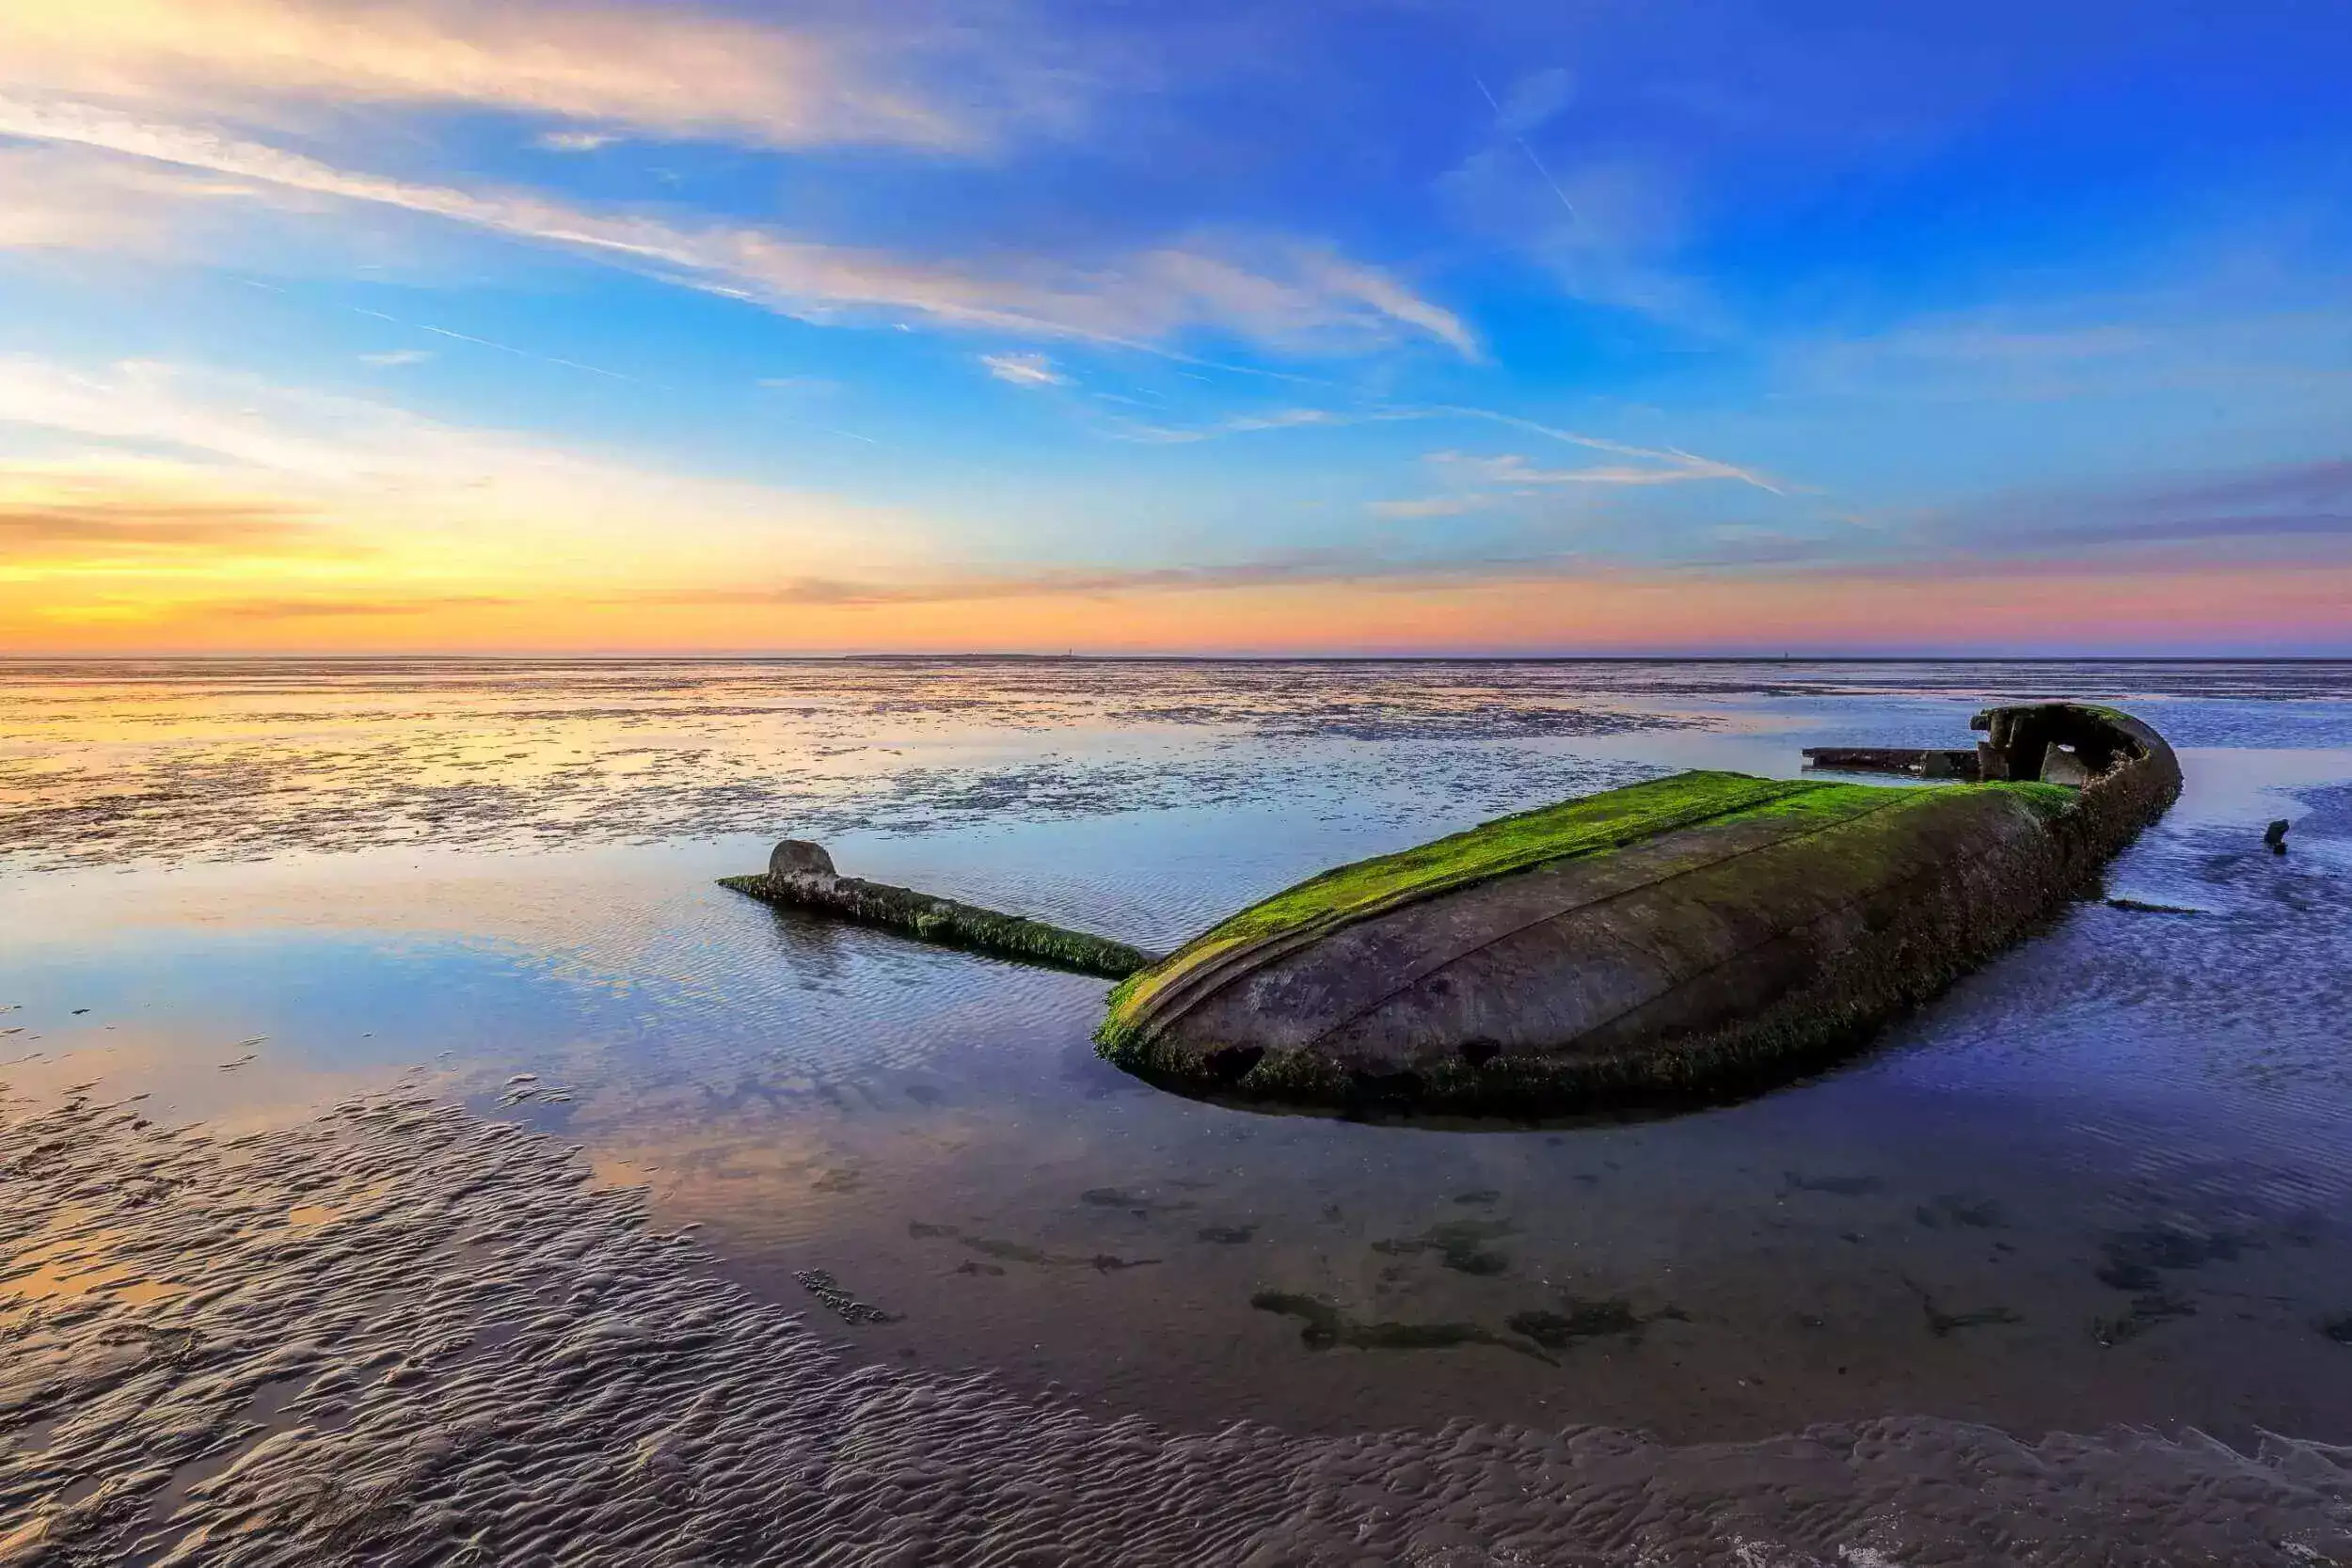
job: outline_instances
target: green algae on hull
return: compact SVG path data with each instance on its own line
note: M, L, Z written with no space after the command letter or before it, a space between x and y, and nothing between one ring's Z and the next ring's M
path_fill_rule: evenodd
M1131 1031L1155 1002L1191 978L1250 957L1270 943L1295 942L1398 907L1549 863L1610 852L1687 827L1764 818L1827 823L1896 802L1914 790L1806 780L1769 780L1732 772L1694 770L1505 816L1418 847L1334 868L1250 906L1189 942L1168 958L1125 979L1113 992L1102 1035L1114 1040ZM2072 792L2035 784L2009 785L2049 810L2063 809Z
M2049 916L2178 793L2178 765L2154 731L2109 709L2044 704L1980 715L1979 784L1910 789L1694 772L1502 819L1415 849L1336 869L1246 910L1115 990L1097 1046L1110 1061L1179 1089L1313 1106L1519 1116L1587 1109L1613 1101L1711 1100L1765 1086L1848 1053L1892 1014L1933 994Z
M1766 809L1797 796L1839 787L1806 781L1772 781L1728 772L1693 771L1509 816L1415 847L1336 867L1247 908L1188 942L1168 960L1124 982L1112 995L1109 1030L1186 974L1264 942L1328 928L1411 898L1424 897L1550 860L1611 847L1677 827L1743 811Z

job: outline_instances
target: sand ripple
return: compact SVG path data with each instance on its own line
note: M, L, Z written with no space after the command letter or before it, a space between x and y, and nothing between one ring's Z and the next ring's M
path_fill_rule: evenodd
M0 1563L726 1563L1597 1564L2323 1563L2352 1560L2352 1450L2274 1440L2249 1456L2200 1438L2126 1432L2023 1443L1985 1428L1918 1418L1826 1426L1756 1444L1673 1448L1624 1431L1482 1426L1304 1440L1254 1425L1185 1434L1012 1394L992 1380L855 1365L820 1347L791 1310L715 1278L691 1239L650 1233L640 1192L592 1188L564 1147L422 1101L356 1101L310 1126L224 1142L82 1100L0 1124Z

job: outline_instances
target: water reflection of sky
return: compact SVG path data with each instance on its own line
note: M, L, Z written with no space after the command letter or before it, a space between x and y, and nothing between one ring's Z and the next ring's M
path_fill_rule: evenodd
M1704 665L1543 674L1534 702L1490 673L1184 671L1057 696L1037 672L955 673L946 695L898 671L792 671L782 693L740 674L593 673L602 717L522 719L582 698L560 677L434 674L457 694L437 705L389 677L356 692L334 674L236 675L238 768L364 744L374 783L251 804L246 831L210 795L169 834L140 826L120 856L55 854L0 884L0 1070L24 1093L90 1081L227 1126L286 1114L404 1076L576 1139L606 1174L653 1183L666 1220L700 1220L733 1270L798 1301L792 1271L818 1266L905 1321L839 1332L869 1354L981 1366L1193 1425L1246 1415L1322 1428L1479 1416L1650 1426L1680 1437L1774 1431L1830 1417L1927 1410L2031 1429L2165 1419L2344 1437L2352 1355L2322 1328L2352 1309L2352 726L2342 669L2293 667L2294 701L2256 700L2259 671L2124 669L2148 713L2189 745L2184 804L2112 870L2112 891L2201 911L2171 916L2086 905L1839 1072L1747 1105L1670 1121L1469 1133L1261 1116L1168 1098L1101 1066L1086 1043L1104 989L774 912L710 885L757 863L801 797L752 790L726 837L707 796L681 818L660 784L680 744L658 715L727 735L728 778L803 777L853 715L888 708L940 784L881 761L822 796L823 832L845 866L1162 944L1295 876L1507 809L1669 766L1791 771L1805 743L1958 740L1976 698L2012 680L2112 693L2097 669L1834 668L1826 674ZM407 731L456 727L487 757L502 723L524 730L494 834L415 847L316 813L416 812L444 739L403 773ZM136 778L232 779L199 710L223 696L184 673L113 692L131 715L108 757ZM110 689L47 675L51 720L9 720L13 761L53 781L34 827L47 833L120 787L44 749L72 725L100 728ZM1318 1349L1256 1299L1322 1298L1370 1345L1402 1324L1454 1349ZM535 759L560 741L598 782L546 795ZM1613 722L1559 735L1525 715L1598 705ZM1500 740L1446 727L1512 701ZM2260 824L2298 818L2284 860L2260 852ZM656 747L655 782L594 733ZM533 802L592 828L543 835ZM814 729L773 714L797 704L834 716ZM1684 722L1638 728L1645 701Z

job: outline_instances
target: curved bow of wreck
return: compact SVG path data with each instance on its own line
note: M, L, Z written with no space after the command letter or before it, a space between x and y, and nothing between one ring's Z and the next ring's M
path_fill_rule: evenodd
M1889 1016L1933 994L2052 914L2178 795L2181 775L2171 750L2153 729L2123 713L2085 704L1994 707L1974 721L1986 736L1975 750L1809 752L1816 767L1966 781L1926 788L1690 772L1498 820L1421 847L1335 869L1243 911L1119 986L1097 1040L1107 1059L1177 1089L1306 1105L1525 1117L1621 1102L1721 1099L1789 1078L1855 1049Z

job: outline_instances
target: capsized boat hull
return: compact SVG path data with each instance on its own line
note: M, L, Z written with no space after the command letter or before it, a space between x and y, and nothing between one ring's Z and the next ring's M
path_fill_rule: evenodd
M1329 874L1243 912L1120 987L1098 1039L1104 1056L1164 1084L1199 1092L1341 1108L1374 1105L1430 1113L1542 1115L1629 1101L1724 1098L1788 1078L1855 1049L1881 1024L2012 943L2054 912L2179 793L2178 762L2154 730L2112 709L2039 704L1981 714L1979 784L1903 788L1694 773L1596 797Z

